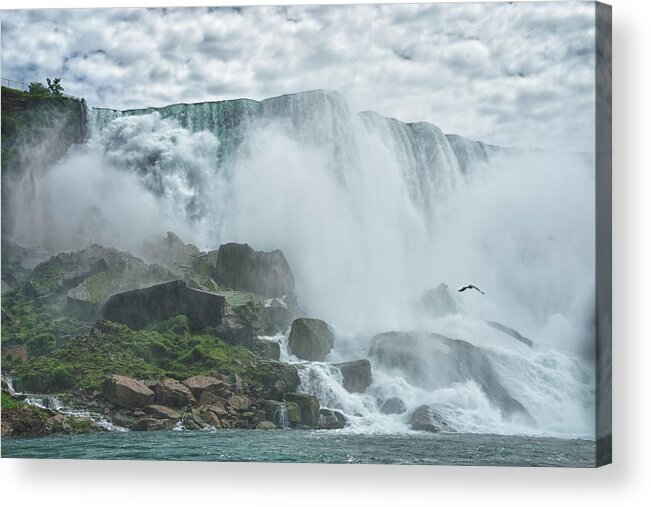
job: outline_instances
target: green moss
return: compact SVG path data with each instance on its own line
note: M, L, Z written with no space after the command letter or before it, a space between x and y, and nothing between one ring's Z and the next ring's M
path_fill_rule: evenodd
M69 256L62 254L52 258L48 261L40 264L35 268L32 277L32 282L35 289L42 294L49 294L58 290L57 283L65 273L72 270L75 266Z
M25 403L21 401L15 400L9 396L4 390L1 394L1 409L3 410L16 409L25 406Z
M175 279L174 275L161 267L154 265L150 265L140 270L130 271L126 277L125 272L118 270L103 271L94 274L86 279L84 283L88 291L91 303L102 303L112 295L116 293L137 288L156 283L161 283Z
M231 345L210 334L194 335L189 333L186 316L178 316L141 331L133 331L122 325L111 323L103 323L93 332L71 338L48 355L32 358L27 362L14 365L17 386L21 389L39 392L60 392L76 388L98 390L105 375L115 373L142 379L157 379L168 377L182 379L195 375L208 375L218 371L229 374L238 373L244 378L257 378L251 373L255 368L256 357L244 347Z
M77 418L75 417L70 417L69 422L73 432L78 433L85 433L91 431L92 427L92 421L88 419Z
M2 342L12 341L27 344L29 353L39 355L50 353L55 346L56 338L68 335L74 335L85 331L87 325L64 314L64 297L54 298L50 304L36 305L35 300L31 298L29 284L25 286L12 289L2 295L2 305L8 317L2 324Z

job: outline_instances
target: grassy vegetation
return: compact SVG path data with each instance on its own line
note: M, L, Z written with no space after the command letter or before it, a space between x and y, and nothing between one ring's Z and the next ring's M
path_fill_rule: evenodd
M141 331L133 331L123 325L105 322L98 326L91 332L71 338L60 347L48 354L14 364L16 384L19 389L37 392L60 392L73 389L98 390L105 375L115 373L142 379L158 379L168 377L184 379L193 375L214 373L218 371L227 374L238 373L247 381L263 381L255 367L256 359L250 351L242 347L230 345L211 334L194 335L189 332L186 317L181 315Z
M134 331L123 325L103 321L93 326L66 315L66 295L58 292L50 293L45 299L40 295L55 287L62 274L77 267L67 259L73 254L61 254L38 268L32 275L31 281L8 291L2 297L3 311L2 344L26 344L28 360L8 355L2 358L3 371L12 372L18 389L32 392L61 393L76 390L98 390L105 375L115 373L141 379L153 380L168 377L184 379L194 375L210 375L215 373L238 374L243 380L263 386L272 386L281 377L289 386L298 383L295 368L263 361L246 348L232 345L221 340L214 329L206 329L198 333L190 333L185 315L181 315L139 331ZM229 291L220 291L232 305L235 311L251 323L256 332L263 332L267 322L264 307L254 295ZM108 271L94 274L84 282L93 300L102 302L108 293L114 292L123 277ZM138 274L138 278L151 276L153 283L166 273L144 270Z
M16 409L25 406L24 402L12 399L8 394L3 391L1 394L1 409L4 410Z
M26 344L29 356L36 357L51 353L55 349L57 336L73 335L83 331L87 328L85 324L64 314L65 296L54 297L39 306L35 304L29 285L12 289L2 295L2 306L8 316L2 325L2 343L10 341Z

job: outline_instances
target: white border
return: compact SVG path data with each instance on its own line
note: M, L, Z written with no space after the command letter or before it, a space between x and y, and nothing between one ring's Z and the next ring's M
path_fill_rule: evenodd
M648 24L651 2L640 0L613 0L614 73L613 259L614 315L614 465L597 470L458 467L310 465L136 462L0 460L0 501L5 505L29 505L44 502L49 506L119 506L139 503L182 506L197 505L317 506L322 505L391 506L424 505L459 506L603 506L647 505L651 496L650 460L651 338L649 332L651 248L649 218L651 214L651 163L649 159L650 73L651 28ZM138 0L137 6L265 4L259 1L166 1ZM131 6L128 2L56 0L56 7L101 7ZM53 7L47 1L5 0L1 8ZM269 3L306 3L282 1Z

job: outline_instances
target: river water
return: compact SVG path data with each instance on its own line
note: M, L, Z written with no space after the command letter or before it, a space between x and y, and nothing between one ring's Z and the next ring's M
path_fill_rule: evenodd
M595 442L587 440L470 434L428 434L417 432L401 434L356 434L343 431L311 431L218 430L202 431L115 432L68 436L51 436L35 438L2 438L2 457L75 459L213 461L223 461L379 464L532 466L575 467L592 467L595 463Z

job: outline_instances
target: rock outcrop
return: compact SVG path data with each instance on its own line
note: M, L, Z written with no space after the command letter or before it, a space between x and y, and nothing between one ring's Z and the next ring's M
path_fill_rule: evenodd
M297 404L300 410L302 426L307 427L316 427L318 423L320 408L318 400L316 397L308 394L298 393L286 393L283 398L285 402L289 402Z
M269 252L259 252L254 250L247 244L228 243L220 246L214 264L210 266L210 273L212 277L221 286L232 289L250 292L268 297L279 297L291 293L294 289L294 278L293 273L282 251L276 250Z
M114 405L125 408L132 408L143 407L152 404L155 398L155 393L143 383L131 378L119 375L110 375L104 379L101 392L103 397L108 401Z
M280 359L280 344L274 341L259 339L254 340L253 351L259 355L263 357L277 361L281 360Z
M437 412L427 405L422 405L415 410L410 417L409 421L410 427L414 430L436 433L450 430L449 426L441 416Z
M194 245L184 243L174 232L167 232L166 238L158 242L147 245L145 249L147 254L145 256L148 261L162 266L178 276L182 277L188 274L192 269L192 265L195 259L200 253L199 248Z
M318 319L304 318L293 320L289 336L289 347L292 353L301 359L312 361L324 361L326 357L334 346L334 335L326 322Z
M252 333L250 325L238 317L227 305L224 296L188 288L183 281L178 280L145 288L116 294L110 297L101 310L104 319L124 324L132 329L139 330L153 323L163 321L180 314L186 315L190 330L197 332L209 327L214 329L219 337L232 344L252 345Z
M321 408L319 412L318 423L318 429L340 429L346 426L346 418L343 413L339 412L339 411Z
M196 401L194 395L188 387L182 383L173 379L169 378L156 382L153 387L153 390L155 394L156 402L165 406L182 408L194 403Z
M343 379L343 386L348 392L355 393L361 393L365 391L367 387L371 385L372 379L371 365L369 361L365 359L335 364L336 367L341 371Z
M215 377L203 376L194 376L183 381L183 383L191 392L196 399L200 399L204 393L211 393L223 397L229 390L229 385L224 381Z
M489 358L487 352L463 340L455 340L433 333L422 334L416 333L389 332L376 335L373 339L369 355L386 369L393 370L407 380L410 384L427 389L436 389L453 385L461 382L474 381L481 387L491 402L508 416L519 414L529 418L530 416L522 404L512 396L502 383Z

